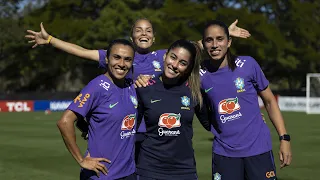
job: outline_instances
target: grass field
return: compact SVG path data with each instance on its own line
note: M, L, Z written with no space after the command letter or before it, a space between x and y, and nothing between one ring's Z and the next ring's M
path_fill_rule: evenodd
M13 180L17 179L26 180L74 180L79 179L79 168L65 147L55 123L60 117L62 113L53 113L47 116L43 112L39 113L0 113L0 180L4 179ZM283 112L286 122L287 128L292 138L293 161L291 166L277 171L280 180L314 180L319 178L320 172L320 115L307 115L303 113ZM212 135L206 132L202 129L197 121L195 121L194 130L194 147L196 155L198 174L200 180L209 180L211 176L211 143ZM273 144L277 167L279 167L278 152L279 145L277 133L270 125L273 137ZM84 151L87 143L86 142L78 136L78 143Z

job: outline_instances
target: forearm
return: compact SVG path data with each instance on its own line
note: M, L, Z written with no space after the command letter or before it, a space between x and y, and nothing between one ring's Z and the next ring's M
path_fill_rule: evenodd
M82 156L79 148L77 144L76 143L76 138L74 125L72 123L63 121L64 120L60 120L57 125L59 129L65 144L67 148L77 162L79 163L83 161L83 157Z
M195 113L199 121L204 128L208 131L212 130L211 129L211 124L210 122L211 118L210 113L208 109L208 108L205 103L204 103L202 107L201 106L201 109L199 105L195 107Z
M274 99L270 101L265 103L265 107L268 113L269 117L277 131L279 136L284 135L282 134L287 134L287 132L285 126L284 120L281 113L278 105L275 99Z
M99 54L97 50L89 50L75 44L63 41L55 37L52 37L50 44L56 48L57 48L68 53L79 57L96 61L99 61Z

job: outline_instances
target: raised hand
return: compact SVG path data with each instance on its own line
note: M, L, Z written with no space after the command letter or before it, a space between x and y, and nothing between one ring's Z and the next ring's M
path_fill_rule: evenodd
M31 30L27 30L28 34L24 36L26 37L24 38L31 39L27 42L30 43L36 43L31 47L34 48L38 46L38 45L49 44L48 39L50 35L47 33L43 26L42 22L41 21L40 28L41 30L38 32L33 31Z
M100 176L100 172L101 172L107 176L108 170L105 165L100 162L104 162L111 163L111 161L105 158L94 158L90 157L90 153L88 153L88 155L79 163L81 167L90 170L95 171L98 177Z
M229 29L230 36L243 38L247 38L251 36L251 34L245 29L241 28L237 26L238 20L237 18L229 27L228 29Z

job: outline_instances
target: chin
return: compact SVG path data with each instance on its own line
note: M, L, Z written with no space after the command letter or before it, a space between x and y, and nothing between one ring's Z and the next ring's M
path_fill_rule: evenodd
M219 60L223 57L217 56L211 56L211 59L214 60Z
M139 48L146 49L150 48L152 45L152 44L147 43L149 44L142 43L144 44L137 43L139 44L137 44Z
M113 75L116 79L120 80L125 78L127 74L126 72L124 75L115 74Z
M150 45L144 45L142 46L138 46L142 49L148 49L152 46Z
M165 73L166 78L171 79L173 79L178 77L178 75L173 75L169 73Z

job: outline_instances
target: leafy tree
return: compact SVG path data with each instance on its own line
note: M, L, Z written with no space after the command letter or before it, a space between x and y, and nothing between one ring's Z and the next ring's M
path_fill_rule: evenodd
M40 30L39 25L42 21L48 32L56 37L85 47L89 49L105 49L110 41L116 38L125 38L129 39L131 27L135 20L142 17L146 17L152 21L156 32L156 42L153 48L158 49L167 48L173 41L183 38L191 40L196 40L200 39L205 22L212 19L222 20L228 25L236 19L240 19L238 25L249 30L252 35L249 39L233 39L232 51L236 54L253 56L261 65L266 75L276 88L299 89L305 85L305 74L309 72L319 72L320 44L319 37L320 5L319 1L311 0L294 0L290 1L280 0L175 0L70 0L39 0L35 1L15 0L8 1L0 0L0 69L1 91L33 91L40 90L63 91L76 91L80 89L91 79L101 72L97 68L97 64L93 62L80 60L76 57L69 55L51 47L31 49L31 45L26 43L23 37L27 29Z

